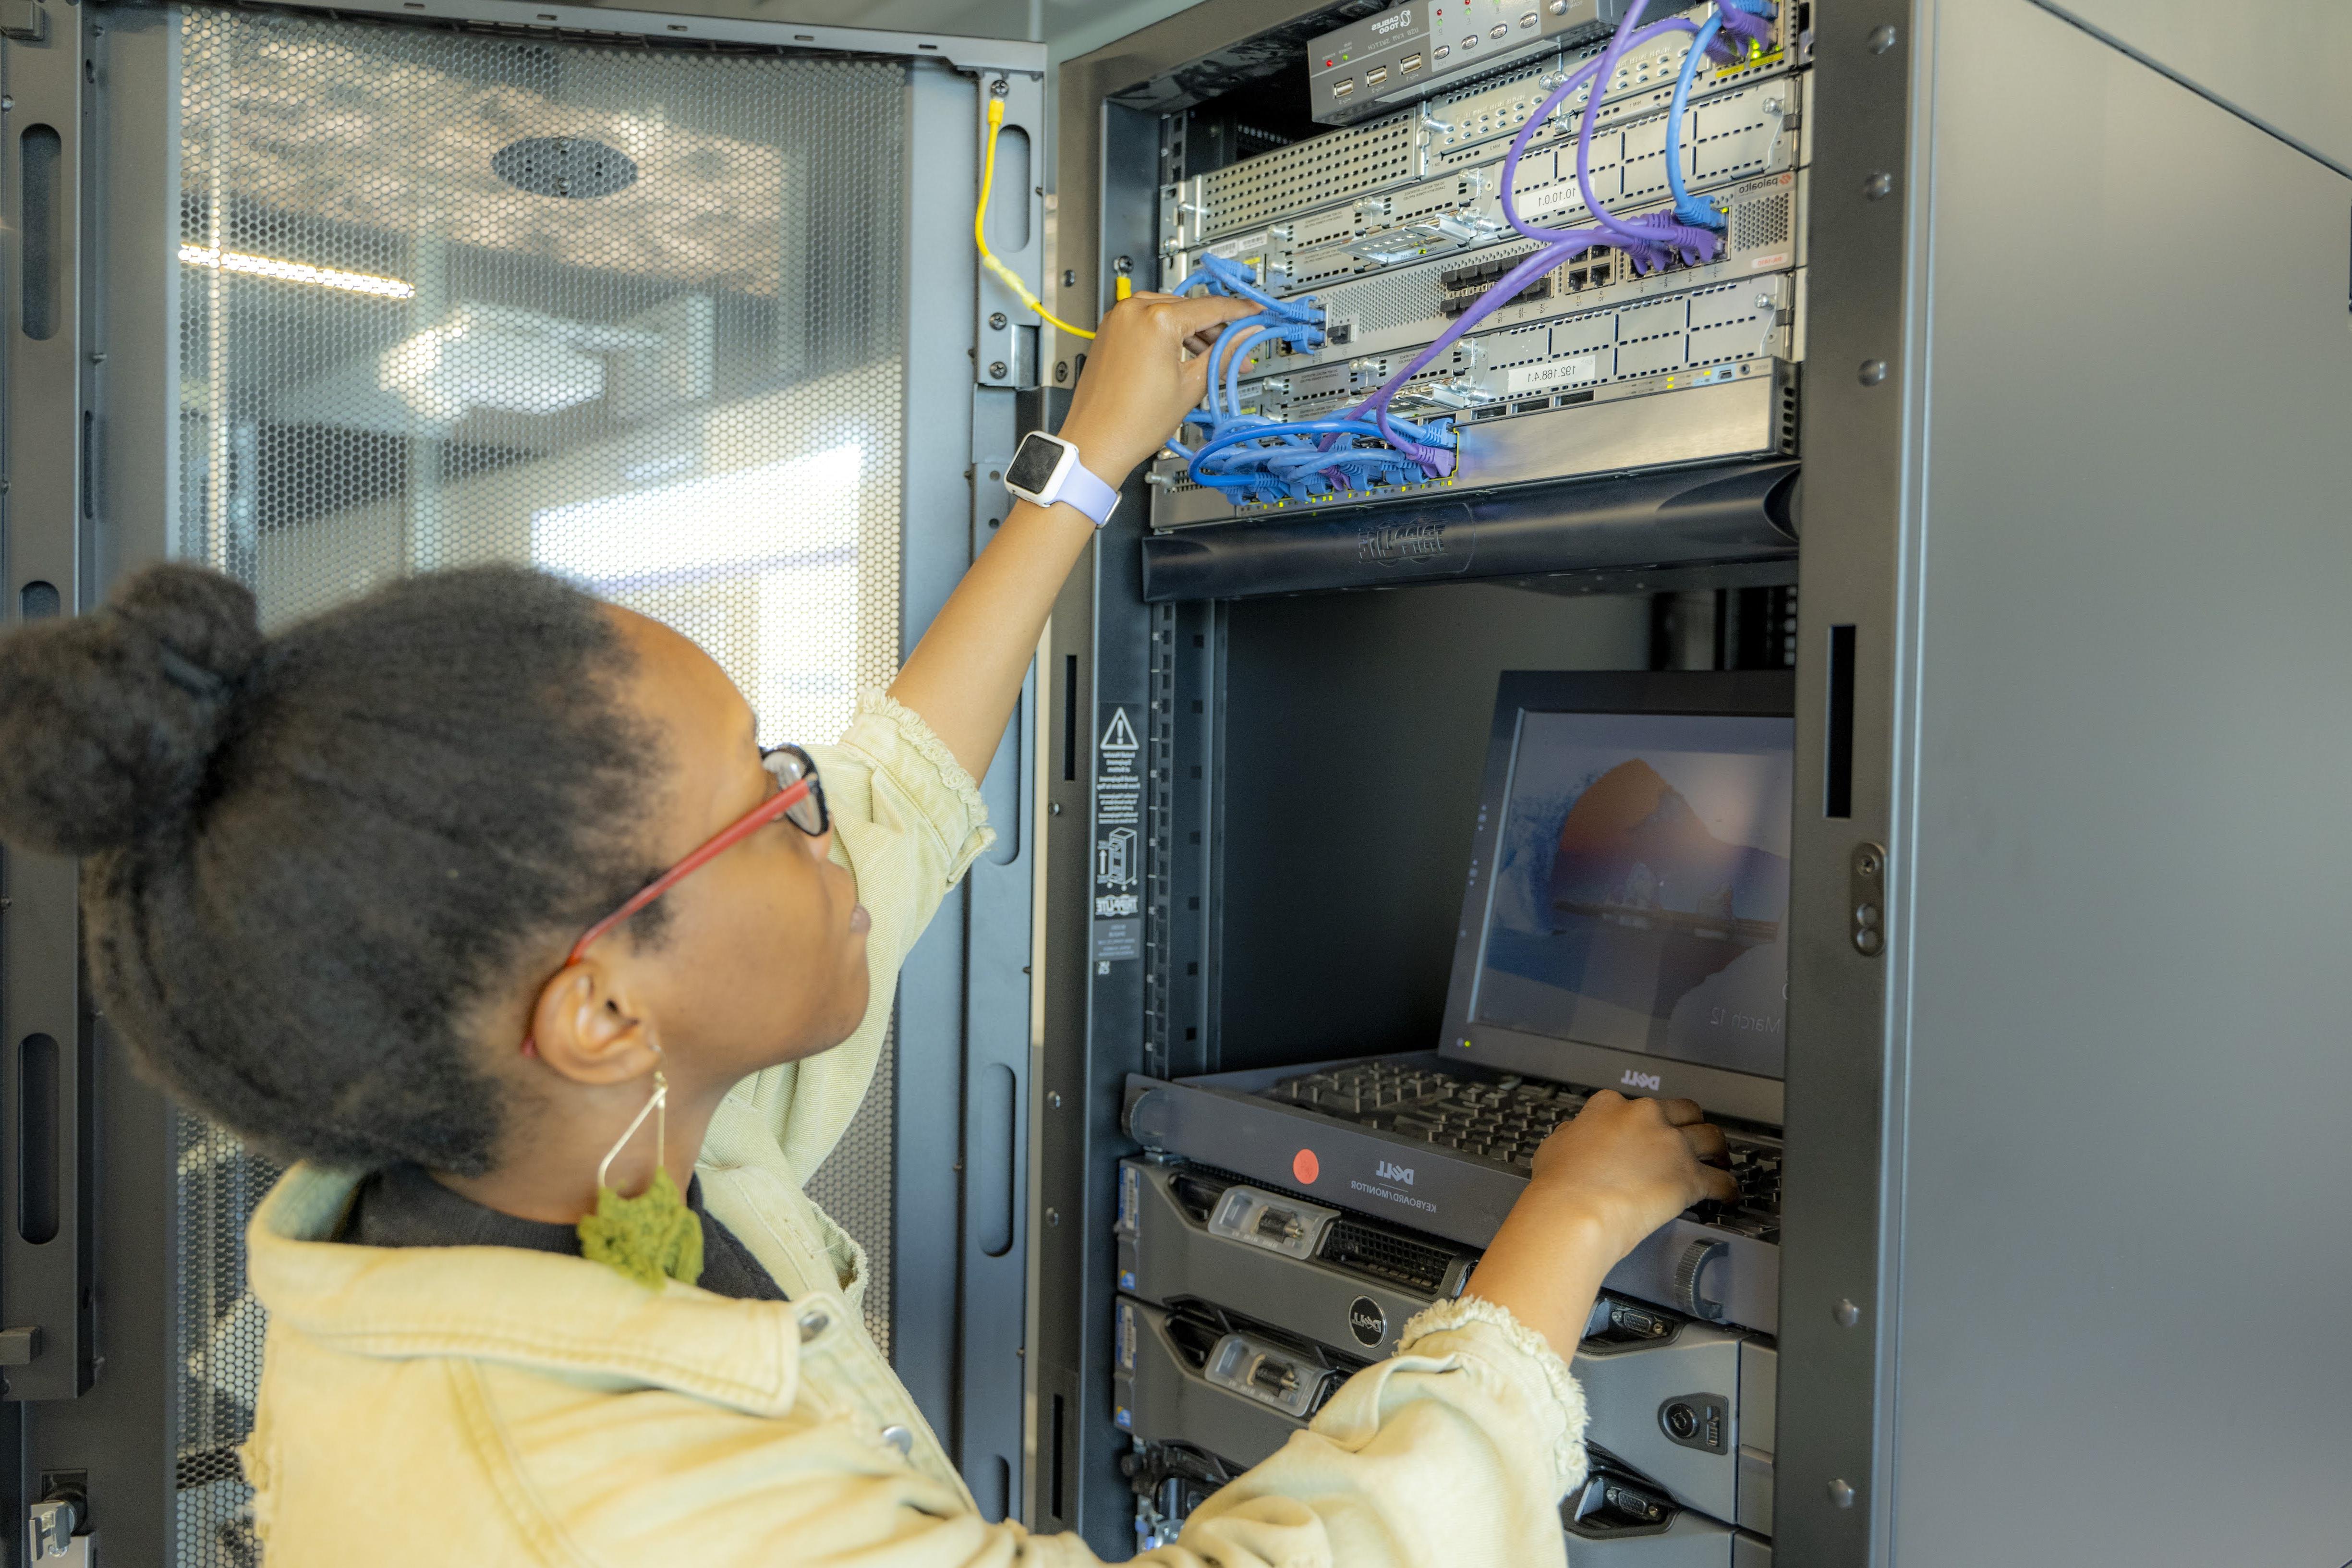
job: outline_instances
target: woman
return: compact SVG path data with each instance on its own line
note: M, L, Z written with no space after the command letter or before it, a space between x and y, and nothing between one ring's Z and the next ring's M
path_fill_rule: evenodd
M711 659L662 626L520 570L475 569L410 580L264 638L242 588L188 567L152 568L98 615L19 632L0 647L0 831L16 847L83 855L91 972L111 1022L172 1091L266 1147L300 1159L252 1223L249 1279L272 1323L247 1470L270 1568L441 1563L938 1564L1094 1562L1082 1543L986 1522L858 1321L866 1258L801 1192L867 1089L902 955L990 835L973 783L997 743L1055 592L1092 533L1075 510L1016 506L888 690L867 698L838 746L761 755L751 710ZM1465 1299L1423 1313L1396 1357L1354 1378L1299 1438L1202 1507L1163 1564L1559 1563L1558 1499L1582 1472L1580 1398L1564 1363L1607 1268L1689 1202L1730 1191L1696 1108L1602 1096L1551 1140ZM1242 305L1139 296L1108 319L1062 432L1113 483L1151 453L1203 391L1202 339Z

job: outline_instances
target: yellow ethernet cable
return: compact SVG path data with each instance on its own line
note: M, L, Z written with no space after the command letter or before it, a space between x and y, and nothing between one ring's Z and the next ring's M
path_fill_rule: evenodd
M1005 105L1003 98L992 97L988 109L988 131L981 193L973 224L973 237L981 259L1033 312L1060 331L1082 339L1094 339L1095 332L1073 326L1054 316L1014 272L992 253L983 232L992 183L998 137L1003 122Z

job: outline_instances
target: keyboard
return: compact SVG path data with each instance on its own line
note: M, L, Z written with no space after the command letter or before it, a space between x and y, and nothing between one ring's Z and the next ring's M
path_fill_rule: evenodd
M1265 1098L1310 1108L1327 1115L1401 1135L1524 1174L1530 1173L1534 1151L1557 1125L1575 1117L1589 1097L1588 1091L1509 1074L1486 1078L1382 1061L1370 1061L1283 1079L1263 1092ZM1727 1131L1729 1167L1740 1185L1738 1197L1727 1203L1703 1202L1689 1212L1699 1221L1778 1243L1782 1149L1777 1140Z

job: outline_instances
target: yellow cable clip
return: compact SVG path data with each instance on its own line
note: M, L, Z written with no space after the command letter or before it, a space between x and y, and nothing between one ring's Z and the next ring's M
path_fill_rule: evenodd
M1036 295L1031 292L1020 277L992 254L983 234L992 184L998 137L1003 122L1005 105L1002 97L992 97L987 110L988 131L980 197L973 223L973 238L982 263L1015 293L1026 308L1060 331L1082 339L1094 339L1095 332L1065 322L1047 310Z

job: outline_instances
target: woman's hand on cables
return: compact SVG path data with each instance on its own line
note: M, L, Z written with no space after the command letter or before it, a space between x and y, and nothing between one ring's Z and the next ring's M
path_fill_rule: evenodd
M1700 1200L1729 1201L1738 1188L1730 1173L1708 1163L1726 1154L1725 1137L1690 1100L1629 1099L1603 1089L1594 1094L1576 1118L1553 1131L1535 1154L1530 1184L1510 1212L1469 1283L1467 1293L1496 1302L1544 1337L1564 1359L1574 1352L1602 1279L1614 1265L1655 1230Z
M1059 434L1076 446L1087 467L1108 483L1120 485L1133 468L1157 452L1204 397L1213 358L1204 352L1225 323L1260 309L1246 300L1223 296L1187 298L1139 292L1116 305L1101 321Z

